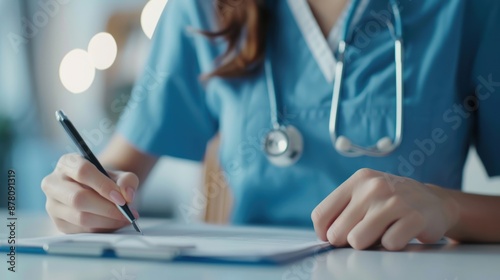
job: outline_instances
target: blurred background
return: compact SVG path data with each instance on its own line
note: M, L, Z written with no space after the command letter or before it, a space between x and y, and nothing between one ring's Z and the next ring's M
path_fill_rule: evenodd
M142 69L150 47L150 38L167 0L0 0L0 164L4 183L8 169L14 169L17 174L17 195L18 209L28 211L44 211L45 199L40 187L41 178L51 172L61 154L76 151L53 116L56 109L63 109L76 125L91 148L97 153L103 148L113 132L114 125L127 101L135 80ZM186 221L199 219L203 212L183 213L192 204L196 204L203 184L202 169L198 163L169 158L163 158L145 184L137 202L140 213L144 216L172 217ZM465 191L489 194L500 194L500 179L488 179L474 151L470 152L465 175ZM5 183L0 186L0 207L5 207Z

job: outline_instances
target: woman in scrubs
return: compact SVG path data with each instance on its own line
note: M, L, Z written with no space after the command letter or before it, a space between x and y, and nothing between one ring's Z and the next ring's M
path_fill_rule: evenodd
M474 144L489 176L500 176L500 35L500 1L402 1L397 3L402 21L404 52L402 142L386 156L345 156L336 149L328 130L339 43L347 14L353 14L346 37L349 46L346 50L341 93L338 106L335 132L366 148L385 136L394 139L397 133L397 108L394 49L394 13L389 0L360 0L348 13L353 1L295 0L282 1L170 0L156 30L149 62L126 107L116 134L100 157L101 162L111 170L113 181L104 176L89 162L77 155L63 155L53 173L43 180L42 187L47 196L47 210L60 230L68 233L113 231L130 224L114 206L133 201L136 191L160 157L165 155L198 161L202 161L207 142L219 131L221 136L220 163L234 196L233 223L314 227L319 237L335 245L364 249L380 243L389 250L401 250L413 237L425 242L434 242L445 236L458 241L500 242L500 197L461 193L463 167L470 146ZM262 144L274 124L271 118L273 107L270 91L275 91L276 114L280 126L294 126L302 135L303 151L293 164L277 165L267 156Z

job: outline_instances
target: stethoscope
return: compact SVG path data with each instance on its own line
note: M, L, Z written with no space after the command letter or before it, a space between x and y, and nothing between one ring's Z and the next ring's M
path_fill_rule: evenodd
M396 106L395 135L393 139L388 136L383 137L376 142L376 144L369 147L365 147L355 144L348 138L342 135L337 135L337 119L345 61L345 52L348 46L347 41L348 30L360 0L353 0L352 4L347 14L345 24L340 35L332 98L329 125L329 132L332 143L336 150L342 155L348 157L370 156L375 157L386 156L400 146L402 141L403 119L403 102L404 94L403 71L403 37L401 16L399 8L395 0L389 0L394 17L394 25L390 22L386 22L393 36L395 48L396 88ZM264 63L264 69L267 82L267 88L269 99L272 128L267 134L264 140L264 150L269 161L275 165L285 167L293 164L298 161L302 154L304 146L303 142L303 138L299 130L295 127L291 125L285 125L279 122L275 88L272 73L272 68L269 59L266 59Z

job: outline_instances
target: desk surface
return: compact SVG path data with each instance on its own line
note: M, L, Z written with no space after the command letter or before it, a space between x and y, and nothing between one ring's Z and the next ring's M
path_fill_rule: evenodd
M167 263L110 259L99 259L68 257L45 256L24 254L17 254L17 272L13 273L7 270L6 255L2 253L0 269L0 279L42 279L46 280L73 279L131 280L146 279L202 279L206 280L237 279L263 280L268 279L294 280L315 279L427 279L453 280L474 279L500 279L500 245L442 245L438 246L410 245L404 252L388 252L381 250L359 251L346 248L332 250L323 254L307 258L287 265L274 267L267 266L184 263ZM58 234L48 217L43 215L29 215L25 213L18 216L17 227L17 238L44 236ZM0 213L1 238L5 239L6 214ZM152 223L156 221L141 220L141 224Z

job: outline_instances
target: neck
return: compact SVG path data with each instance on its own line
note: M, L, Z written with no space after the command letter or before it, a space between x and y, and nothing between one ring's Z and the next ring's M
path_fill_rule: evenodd
M349 0L307 0L322 32L326 38L342 13L348 1Z

